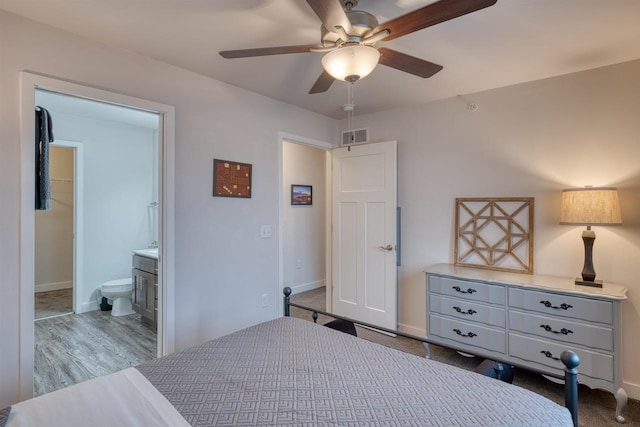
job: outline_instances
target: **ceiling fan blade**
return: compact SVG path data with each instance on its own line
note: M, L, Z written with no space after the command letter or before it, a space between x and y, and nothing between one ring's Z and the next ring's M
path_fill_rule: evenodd
M383 39L386 41L391 40L445 21L494 5L498 0L441 0L414 11L388 21L375 28L373 32L375 33L386 29L390 31L390 35Z
M351 30L351 24L339 0L307 0L307 2L322 22L325 29L331 32L335 32L335 27L341 26L349 34Z
M443 69L443 66L436 64L387 48L379 48L378 50L381 54L379 61L380 64L406 72L420 77L427 78L432 76Z
M311 52L311 49L323 48L323 46L313 44L315 45L307 45L285 46L276 47L258 48L236 50L220 51L219 54L223 57L229 59L251 57L274 55L297 53Z
M309 94L313 94L325 92L330 88L335 79L331 75L324 70L316 81L311 89L310 88Z

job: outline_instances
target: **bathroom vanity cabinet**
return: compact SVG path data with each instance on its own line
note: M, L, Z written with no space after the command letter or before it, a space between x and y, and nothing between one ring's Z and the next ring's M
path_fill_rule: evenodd
M158 261L159 260L134 253L133 257L132 280L133 287L132 304L133 310L142 315L142 321L151 325L157 330L157 317L158 303L157 299L158 291L157 292L158 284L157 276L158 268Z

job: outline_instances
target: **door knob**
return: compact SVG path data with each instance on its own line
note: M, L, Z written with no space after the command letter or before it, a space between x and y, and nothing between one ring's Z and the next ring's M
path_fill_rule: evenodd
M393 246L389 244L385 246L379 246L378 249L385 251L391 251L393 250Z

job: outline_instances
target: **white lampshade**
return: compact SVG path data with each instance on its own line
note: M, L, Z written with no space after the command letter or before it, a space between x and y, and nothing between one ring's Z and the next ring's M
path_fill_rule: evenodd
M322 66L331 76L338 80L343 80L352 82L365 77L371 73L376 66L380 57L380 53L373 47L362 45L352 45L338 48L326 54L322 59Z
M617 188L593 187L580 188L563 190L562 197L561 217L560 222L564 224L589 225L613 225L622 223Z

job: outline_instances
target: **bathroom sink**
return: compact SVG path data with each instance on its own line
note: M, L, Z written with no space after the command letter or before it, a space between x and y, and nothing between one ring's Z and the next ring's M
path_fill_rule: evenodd
M134 254L158 260L158 248L152 248L150 249L145 249L133 250Z

